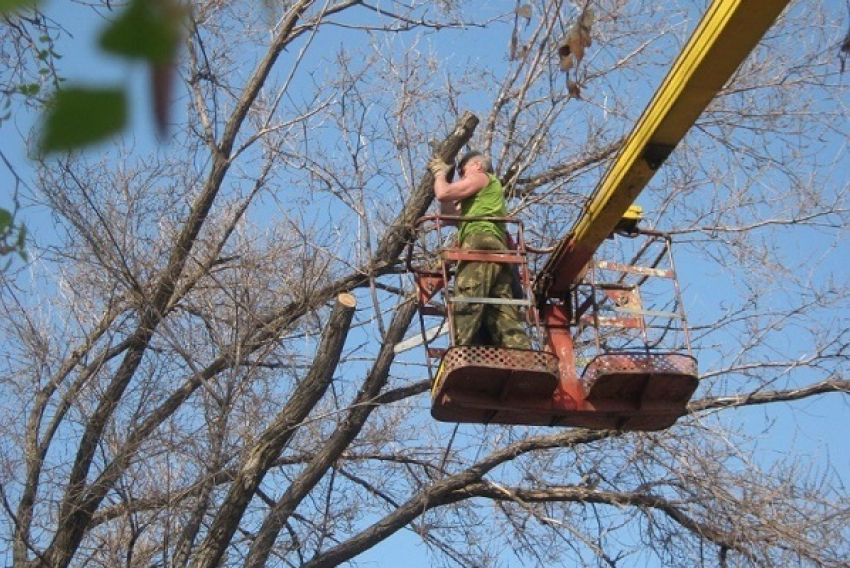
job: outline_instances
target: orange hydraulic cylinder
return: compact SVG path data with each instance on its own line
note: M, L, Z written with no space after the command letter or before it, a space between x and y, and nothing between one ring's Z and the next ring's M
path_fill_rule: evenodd
M573 411L583 409L585 394L583 386L578 379L575 365L574 348L572 336L569 325L569 316L564 305L545 305L542 311L542 321L546 336L547 350L555 354L559 361L559 367L560 381L553 395L552 405L555 410Z

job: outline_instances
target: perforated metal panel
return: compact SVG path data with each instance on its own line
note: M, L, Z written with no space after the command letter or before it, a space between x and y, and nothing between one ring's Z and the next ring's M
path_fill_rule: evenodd
M586 400L598 408L615 405L628 404L633 405L635 411L648 412L671 412L678 408L684 414L685 405L698 385L696 362L691 356L675 353L617 353L597 356L585 369L583 380L587 391Z
M511 349L487 346L466 346L451 349L447 352L443 361L443 372L449 372L458 367L470 365L495 369L512 370L535 370L557 375L558 371L558 360L553 354L545 352L527 350Z
M434 399L439 399L441 394L456 393L494 402L515 399L540 398L549 399L558 382L558 361L556 356L546 352L485 346L463 346L449 349L444 356L433 389Z
M589 383L595 381L597 377L607 374L631 373L642 374L660 374L693 375L697 374L696 362L694 358L685 354L671 353L627 353L610 353L598 356L586 367L582 378Z

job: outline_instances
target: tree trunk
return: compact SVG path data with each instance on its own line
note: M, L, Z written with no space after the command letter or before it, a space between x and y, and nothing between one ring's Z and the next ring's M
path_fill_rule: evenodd
M350 327L356 304L355 297L347 292L339 295L324 331L323 337L309 373L289 401L262 435L259 441L249 454L233 482L226 498L214 520L206 539L200 547L193 566L213 568L218 565L238 526L245 509L255 494L264 476L310 411L325 393L333 378Z

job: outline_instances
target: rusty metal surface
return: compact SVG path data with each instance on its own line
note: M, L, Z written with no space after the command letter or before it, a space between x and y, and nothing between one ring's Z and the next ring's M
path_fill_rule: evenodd
M584 381L588 389L587 398L579 399L567 395L561 382L556 381L559 363L552 353L474 346L450 348L446 353L432 392L432 415L435 419L451 422L514 425L583 427L597 429L638 430L660 430L670 426L687 411L686 404L697 385L695 360L691 356L675 354L620 354L598 357L595 366L591 366L592 381Z
M447 247L441 252L442 260L450 262L486 262L501 263L526 264L525 253L508 250L501 251L452 248Z
M503 348L491 346L464 346L451 349L447 352L444 361L447 370L462 366L477 365L495 369L517 370L528 369L539 369L557 374L557 358L551 353L539 351Z
M696 360L691 356L680 353L672 353L620 352L600 355L588 364L582 376L583 380L587 383L594 382L600 375L620 373L692 375L696 376L697 370Z
M433 389L434 395L455 391L467 393L478 393L483 396L504 398L512 396L519 397L550 396L558 382L558 360L556 356L547 352L486 346L463 346L450 348L444 355Z
M599 410L628 403L642 413L684 413L688 401L698 385L696 361L692 356L676 353L618 353L597 356L586 368L583 377L587 392L586 401Z
M595 266L600 269L620 272L625 273L666 278L675 278L674 272L669 269L660 269L656 268L630 265L608 261L595 261Z

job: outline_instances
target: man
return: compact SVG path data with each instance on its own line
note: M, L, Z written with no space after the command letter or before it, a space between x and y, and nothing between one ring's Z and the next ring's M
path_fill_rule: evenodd
M479 152L470 152L463 157L458 165L459 180L451 183L445 178L452 167L436 157L429 162L429 168L435 178L434 189L436 198L442 203L441 211L446 212L445 205L460 204L460 214L464 217L506 217L507 211L502 184L492 172L491 161ZM481 344L480 333L485 330L495 344L510 348L531 349L530 340L522 325L517 307L509 304L488 304L461 301L453 304L452 312L455 330L455 346ZM513 271L508 263L459 262L456 273L455 298L499 298L509 300L513 298ZM462 249L506 251L506 234L504 223L478 220L461 221L458 232L458 240Z

